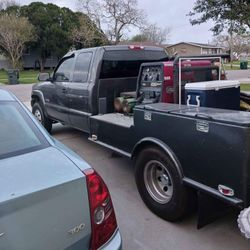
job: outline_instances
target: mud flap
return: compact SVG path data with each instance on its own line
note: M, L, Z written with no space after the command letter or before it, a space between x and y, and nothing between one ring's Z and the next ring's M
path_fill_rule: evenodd
M232 208L230 205L220 200L210 196L203 192L199 191L198 192L198 214L197 229L199 229L213 222L217 219L223 216L231 210Z

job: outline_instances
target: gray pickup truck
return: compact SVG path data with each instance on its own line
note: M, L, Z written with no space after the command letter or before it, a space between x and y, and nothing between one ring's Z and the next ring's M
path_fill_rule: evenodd
M49 132L53 123L59 122L87 132L91 141L111 149L123 155L132 158L135 164L135 176L138 190L144 202L150 210L162 218L171 221L176 221L198 206L198 228L209 223L233 206L241 210L250 206L250 114L246 112L200 107L190 107L183 105L164 103L150 103L151 98L156 101L157 94L155 90L158 84L151 85L138 92L146 91L143 96L149 100L136 105L132 114L116 113L114 106L114 100L122 93L136 91L137 79L141 63L148 62L170 60L163 49L152 47L120 46L110 46L75 51L68 53L59 63L51 77L47 74L39 75L43 82L33 86L31 103L33 113ZM250 226L240 217L239 222L242 232L246 234Z

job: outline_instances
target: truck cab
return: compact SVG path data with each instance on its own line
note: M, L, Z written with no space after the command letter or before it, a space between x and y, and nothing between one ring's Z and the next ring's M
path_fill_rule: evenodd
M90 116L100 113L108 113L114 111L113 103L115 98L119 96L122 91L135 91L136 88L137 78L141 64L147 62L156 62L170 60L163 48L152 47L132 46L105 46L103 47L91 48L74 51L67 53L61 60L51 76L45 74L39 79L44 81L38 84L33 87L31 105L33 108L33 112L37 118L41 120L48 130L51 130L52 123L59 122L66 124L89 133L89 124L88 120Z

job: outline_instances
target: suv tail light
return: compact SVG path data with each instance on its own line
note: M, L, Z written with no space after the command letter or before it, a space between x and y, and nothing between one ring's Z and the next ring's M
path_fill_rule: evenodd
M95 250L97 249L107 242L117 229L117 224L114 210L112 202L109 191L106 185L100 176L92 169L88 169L83 171L86 176L89 198L90 204L90 208L92 231L91 246L91 250Z

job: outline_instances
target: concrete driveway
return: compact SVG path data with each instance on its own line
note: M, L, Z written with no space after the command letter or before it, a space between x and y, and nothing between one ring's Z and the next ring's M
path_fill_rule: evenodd
M226 71L226 75L228 79L234 80L238 80L242 83L250 83L250 69L246 69L248 70L230 70Z
M52 135L75 151L84 158L102 175L110 190L113 200L119 225L123 239L123 249L128 250L159 250L163 249L170 250L244 250L250 249L250 241L245 240L241 235L237 227L237 213L232 213L200 230L196 229L196 214L185 219L184 221L176 223L170 223L163 220L154 215L146 208L137 191L134 178L134 171L132 163L129 159L115 156L111 151L94 144L87 139L88 135L82 132L60 125L53 126ZM16 94L25 104L29 105L30 97L31 85L18 85L14 86L1 86L7 88Z

